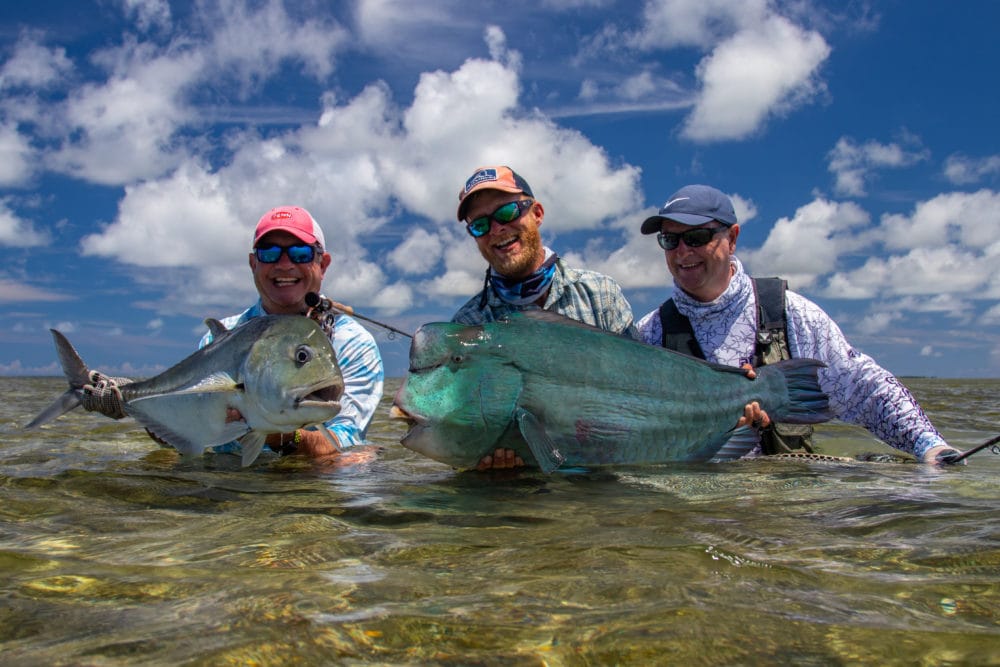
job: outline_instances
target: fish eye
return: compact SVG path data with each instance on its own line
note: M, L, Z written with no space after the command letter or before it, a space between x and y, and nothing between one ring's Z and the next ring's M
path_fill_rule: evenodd
M298 365L302 365L312 360L314 353L311 347L307 345L301 345L296 348L294 356L295 361Z
M463 355L456 354L451 357L451 361L454 363L461 363L465 360Z

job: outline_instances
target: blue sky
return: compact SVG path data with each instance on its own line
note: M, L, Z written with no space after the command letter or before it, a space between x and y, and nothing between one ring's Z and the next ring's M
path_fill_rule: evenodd
M378 0L167 3L162 0L41 1L5 5L0 31L0 245L7 255L0 269L0 375L60 374L48 328L63 330L93 368L133 375L155 374L193 351L203 330L202 319L236 314L255 299L247 261L251 231L261 213L280 203L306 206L324 227L333 262L323 287L328 296L409 332L426 321L446 320L481 284L485 264L454 215L459 187L479 164L510 164L527 180L546 209L542 239L569 262L608 273L622 284L638 319L665 299L671 281L655 239L639 234L639 223L685 183L710 183L733 196L742 227L737 253L754 275L780 275L835 317L850 340L898 375L1000 377L1000 136L997 131L1000 4L994 1L770 2L763 0L511 0L501 3ZM374 329L391 377L405 373L408 342Z

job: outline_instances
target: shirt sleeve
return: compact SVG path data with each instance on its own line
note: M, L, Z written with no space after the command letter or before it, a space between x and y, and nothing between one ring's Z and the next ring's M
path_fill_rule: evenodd
M659 312L659 307L643 316L636 325L637 333L637 339L647 344L657 346L661 346L663 341L662 330L662 324Z
M907 388L891 373L876 363L871 357L856 350L848 342L835 322L819 307L796 293L787 292L788 335L790 352L794 358L815 358L827 364L819 373L820 385L829 396L832 409L841 419L864 427L891 446L920 458L931 447L947 444Z
M383 395L384 371L379 349L372 335L352 318L342 315L336 318L332 343L345 384L345 390L341 400L341 409L337 416L325 424L330 431L335 434L343 447L350 447L364 442L368 428Z

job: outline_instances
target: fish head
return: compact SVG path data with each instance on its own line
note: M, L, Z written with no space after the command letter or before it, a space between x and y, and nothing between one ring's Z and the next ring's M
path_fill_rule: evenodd
M408 373L396 395L390 413L390 417L407 421L411 427L401 441L403 446L433 459L461 469L473 468L485 454L491 453L511 424L522 385L522 376L508 357L506 348L484 327L445 323L432 323L421 326L414 335L410 351L410 363Z
M261 431L286 432L306 425L327 422L340 412L340 399L344 391L344 381L330 340L312 319L293 315L269 316L273 320L250 346L242 367L241 377L245 393L242 412L251 427Z

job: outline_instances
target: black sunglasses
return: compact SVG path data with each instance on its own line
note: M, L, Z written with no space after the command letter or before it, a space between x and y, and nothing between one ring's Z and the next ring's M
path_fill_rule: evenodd
M681 233L659 232L656 239L663 250L672 250L678 247L681 240L690 248L700 247L708 244L717 233L727 231L730 227L725 226L713 228L697 228L685 231Z
M467 223L467 229L470 235L476 238L481 237L488 233L491 227L491 222L495 221L500 224L507 224L517 220L533 206L534 200L526 199L518 201L510 202L499 207L490 214L473 219Z
M303 264L313 262L317 253L315 246L306 244L297 244L289 246L283 246L275 244L270 245L255 247L254 252L256 257L259 262L268 264L273 263L277 263L283 253L287 254L291 262L297 264Z

